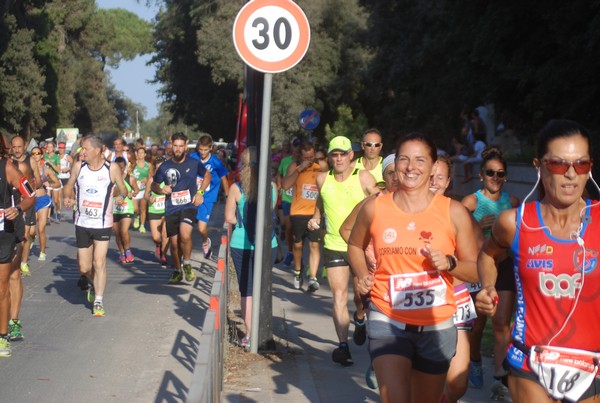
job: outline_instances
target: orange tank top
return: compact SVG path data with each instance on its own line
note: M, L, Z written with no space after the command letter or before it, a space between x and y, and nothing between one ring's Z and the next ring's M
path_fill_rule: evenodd
M440 250L445 254L455 255L456 241L450 218L450 199L441 195L435 195L426 210L413 214L404 213L395 203L391 193L376 198L373 220L370 227L370 231L374 245L377 269L374 275L374 283L371 293L371 300L382 313L397 321L422 326L427 326L442 322L453 316L456 307L452 283L453 277L446 271L438 272L420 252L428 243L434 249Z
M318 164L313 162L313 165L307 168L298 174L294 187L294 190L290 213L292 215L313 215L315 211L316 203L319 193L316 180L317 175L321 172Z

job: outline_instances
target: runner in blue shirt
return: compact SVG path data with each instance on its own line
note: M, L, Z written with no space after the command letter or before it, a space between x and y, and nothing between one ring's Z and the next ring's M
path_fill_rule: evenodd
M166 202L166 229L171 245L171 249L174 271L169 281L170 284L178 284L182 279L180 256L183 256L183 270L185 274L186 281L192 281L195 277L191 264L192 238L192 232L196 219L197 207L204 202L204 192L211 179L211 173L207 171L203 164L191 158L186 158L188 139L185 134L178 132L171 136L173 148L173 157L163 163L157 171L152 182L151 189L154 193L167 195ZM202 176L205 180L201 187L197 188L196 179L198 175ZM166 185L161 188L163 181Z
M203 163L207 171L212 174L209 183L205 191L203 204L198 207L196 217L198 221L198 229L201 235L203 242L203 252L206 259L210 258L211 252L211 240L208 236L208 223L212 209L217 200L221 184L223 184L226 198L229 192L227 177L228 171L223 165L221 161L216 155L212 154L213 141L211 135L202 135L198 141L196 148L196 152L191 153L190 157L194 159L199 160ZM199 175L197 178L197 187L201 188L205 178Z

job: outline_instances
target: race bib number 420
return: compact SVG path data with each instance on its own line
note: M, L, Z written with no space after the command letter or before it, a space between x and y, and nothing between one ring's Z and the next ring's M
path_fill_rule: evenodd
M390 287L391 305L392 309L405 310L413 310L445 305L447 287L441 275L436 271L424 272L394 275L390 277Z
M600 359L600 354L576 349L547 346L533 346L530 351L530 359L529 363L532 370L537 375L539 382L554 399L560 400L566 398L573 401L577 401L590 386L594 379L598 370L598 359Z

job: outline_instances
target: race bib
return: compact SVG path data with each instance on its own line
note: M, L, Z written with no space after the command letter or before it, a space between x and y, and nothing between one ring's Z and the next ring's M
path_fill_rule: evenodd
M467 286L469 293L475 293L479 292L482 288L480 281L475 283L465 283Z
M461 290L455 293L455 297L457 306L457 309L454 315L454 323L459 324L468 322L477 318L475 307L468 288L462 288Z
M4 209L0 209L0 231L4 231L4 224L5 216Z
M196 181L197 189L200 190L204 180L204 178L196 176ZM210 189L210 183L205 190L204 189L205 193L209 191Z
M120 204L117 204L115 201L114 208L114 212L117 213L124 213L126 212L128 207L128 203L126 202L124 202Z
M293 189L293 185L292 187L284 191L284 194L288 196L293 197L294 192Z
M93 219L97 219L101 218L101 213L103 209L103 201L92 201L83 199L82 204L82 208L80 212L84 214L87 217Z
M302 198L309 200L317 200L318 194L318 188L316 184L304 184L302 187Z
M446 293L447 287L441 275L436 271L429 271L425 272L393 275L390 278L390 287L391 305L392 309L403 310L413 310L445 305L446 303Z
M189 189L185 190L171 193L171 200L174 206L175 205L183 205L191 203L192 200L190 194Z
M160 195L155 197L155 200L153 204L155 209L163 209L165 208L165 204L166 196L164 195Z
M560 400L566 398L573 401L577 401L589 387L594 380L598 369L598 361L600 354L576 349L548 346L533 346L530 351L529 363L532 370L536 374L541 385L546 389L547 393L555 399Z

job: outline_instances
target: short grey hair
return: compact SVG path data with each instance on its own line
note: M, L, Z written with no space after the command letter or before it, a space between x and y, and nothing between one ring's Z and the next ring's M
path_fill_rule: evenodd
M82 137L81 144L86 141L90 141L91 145L93 148L102 149L103 142L102 141L101 137L95 134L88 134L83 137L83 139Z

